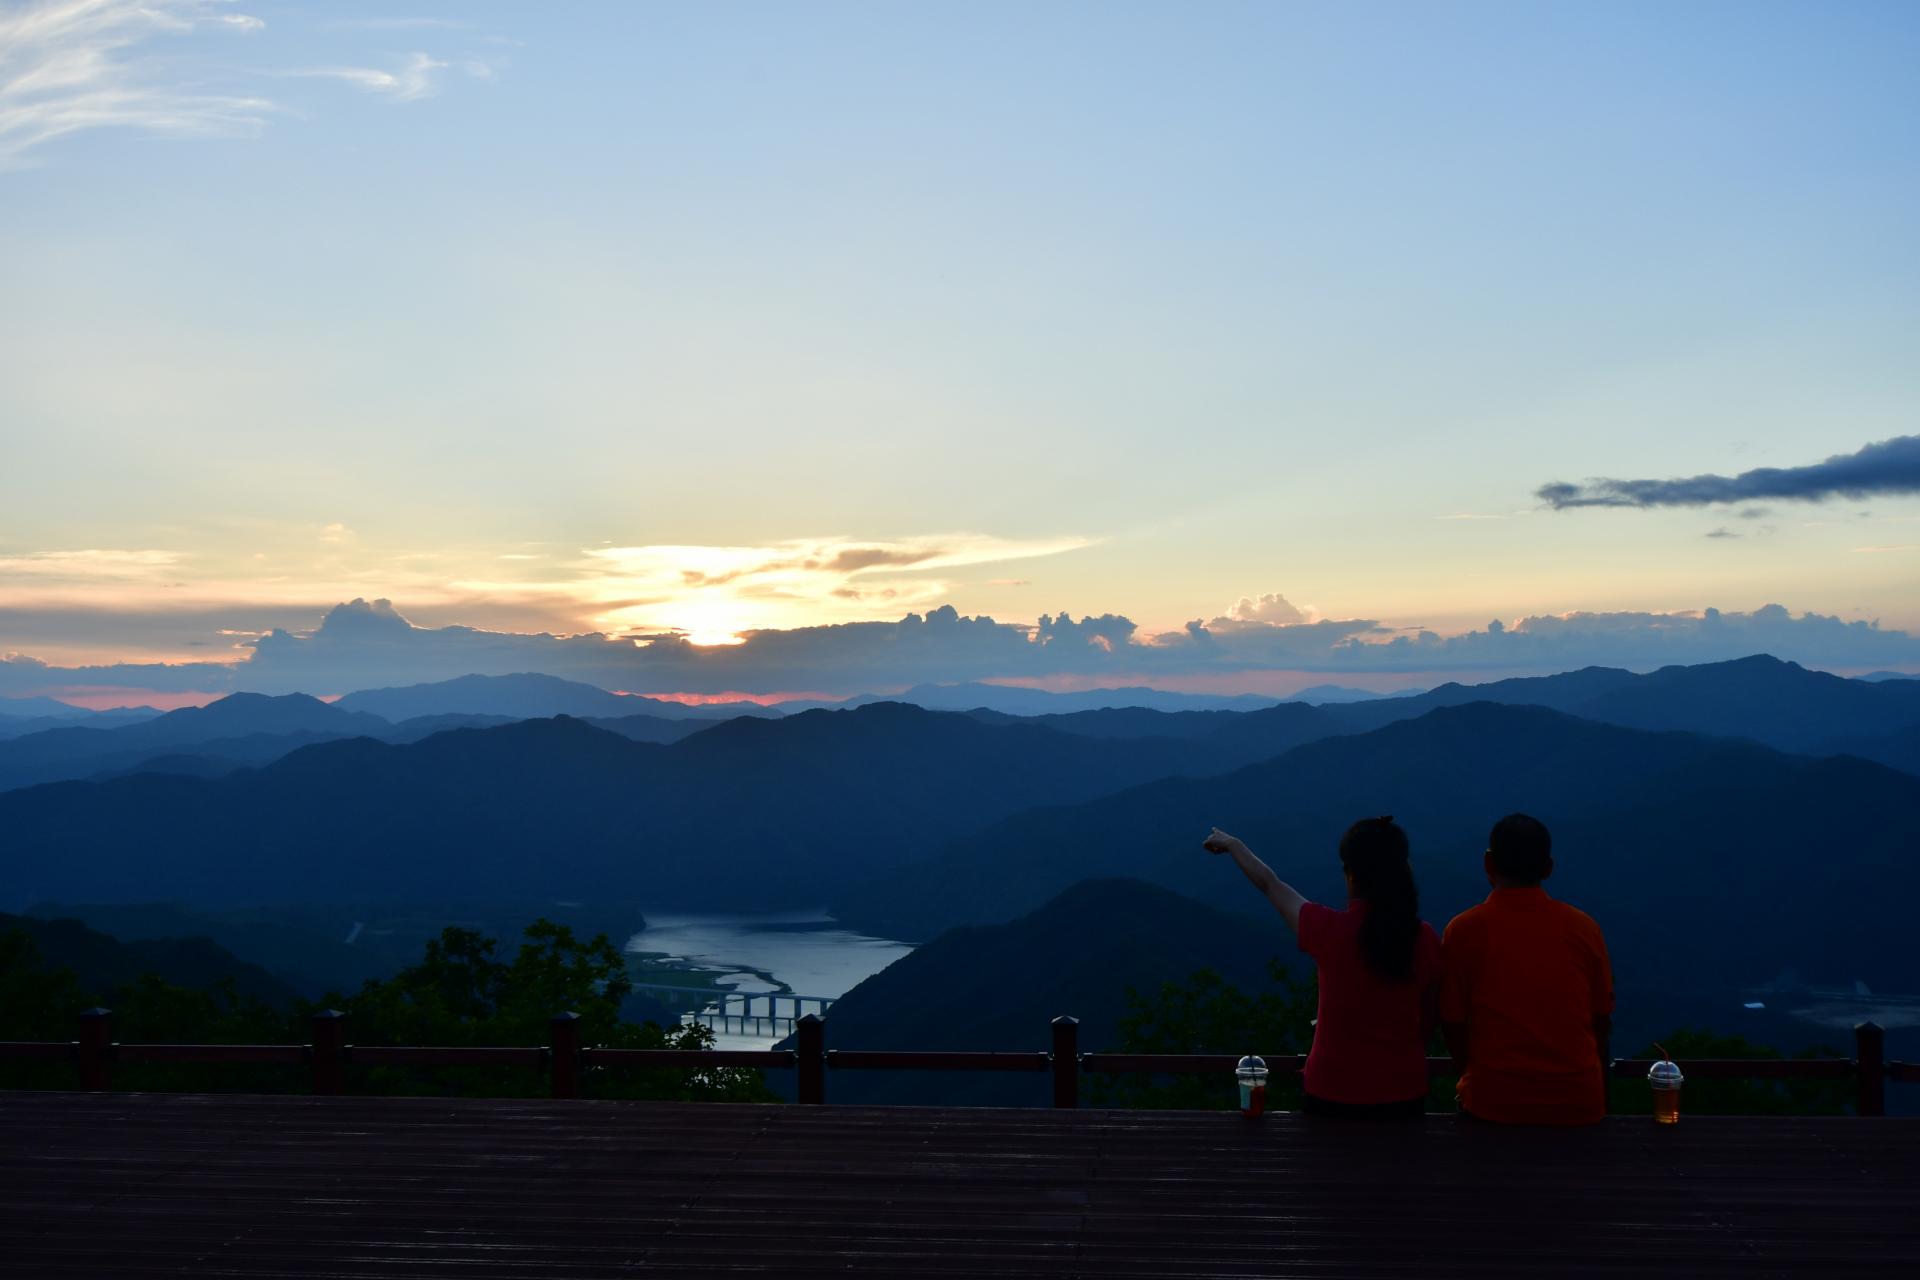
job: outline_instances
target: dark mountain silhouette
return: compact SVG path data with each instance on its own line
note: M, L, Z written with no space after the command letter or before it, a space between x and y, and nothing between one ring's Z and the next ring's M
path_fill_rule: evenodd
M205 778L217 778L249 766L248 762L226 755L216 755L204 750L198 753L164 752L158 754L138 753L131 763L122 763L112 760L89 762L96 766L87 776L90 780L102 781L144 773ZM313 738L287 745L285 750L275 751L274 759ZM276 745L286 744L286 739L274 738Z
M1892 733L1835 739L1825 745L1834 754L1853 755L1920 776L1920 723Z
M1115 1042L1128 986L1146 993L1208 967L1248 991L1269 984L1268 961L1277 956L1301 977L1310 971L1282 921L1270 912L1266 920L1220 910L1136 880L1103 879L1080 882L1012 923L953 929L857 985L834 1005L828 1018L829 1048L916 1050L1043 1050L1049 1047L1049 1022L1056 1015L1076 1016L1083 1050L1107 1048ZM892 1104L925 1101L979 1105L1045 1105L1048 1076L851 1071L831 1073L828 1084L831 1102Z
M1871 682L1845 679L1761 655L1721 663L1669 667L1644 675L1598 666L1551 676L1508 679L1476 685L1446 684L1417 695L1308 707L1286 704L1248 713L1166 712L1140 708L1040 717L1041 721L1064 732L1104 736L1174 737L1205 743L1224 760L1271 743L1273 754L1319 737L1369 731L1441 708L1479 702L1545 707L1599 722L1652 730L1678 730L1747 739L1783 750L1809 754L1871 753L1876 740L1920 727L1920 681ZM1895 746L1871 757L1891 762L1907 757Z
M470 715L422 716L394 724L365 713L341 713L302 695L263 699L261 695L238 694L201 709L208 712L239 699L241 715L201 715L162 725L142 724L140 734L90 730L87 736L70 734L0 743L0 790L68 779L106 779L147 772L217 778L240 768L264 766L304 746L351 737L369 737L389 743L409 743L455 728L485 728L513 722L505 717ZM220 734L247 723L319 725L285 732L258 732L201 739L197 734Z
M1312 704L1345 703L1374 701L1391 696L1412 696L1408 693L1384 694L1368 690L1332 684L1321 684L1302 689L1282 700L1289 702L1302 702Z
M20 697L0 697L0 717L75 720L90 718L96 714L88 709L43 696L24 696Z
M0 789L124 771L156 755L193 754L244 764L263 763L307 743L348 736L390 733L395 726L378 717L345 711L303 694L273 696L240 692L200 707L184 708L147 720L112 728L63 727L0 742Z
M1663 668L1644 675L1607 668L1589 668L1547 677L1515 679L1470 686L1446 684L1419 696L1326 710L1350 729L1365 729L1440 707L1476 702L1543 706L1605 723L1652 730L1679 730L1752 740L1785 751L1820 753L1837 737L1889 733L1920 722L1920 682L1863 682L1814 671L1763 654L1725 662Z
M1162 712L1141 708L1118 708L1025 718L1024 722L1076 735L1119 740L1171 739L1180 742L1186 753L1187 775L1218 774L1271 758L1300 745L1349 732L1334 709L1289 702L1245 713L1217 711ZM975 710L970 716L995 724L1016 722L1016 718Z
M345 710L373 713L395 722L416 717L451 714L497 716L515 719L549 718L560 714L581 718L615 718L644 714L666 719L717 720L739 715L778 716L779 711L748 702L695 705L611 692L592 685L534 672L500 676L468 675L447 680L403 687L366 690L345 695L335 704Z
M1336 902L1343 893L1335 850L1340 831L1359 816L1392 812L1411 834L1426 912L1437 925L1486 894L1479 858L1490 823L1513 809L1535 813L1553 828L1560 865L1550 888L1594 913L1610 933L1622 982L1709 986L1766 981L1789 969L1819 980L1920 991L1920 960L1906 943L1920 871L1909 854L1920 845L1920 779L1852 758L1804 759L1738 741L1620 729L1537 708L1470 703L1362 735L1327 739L1224 777L1161 780L1092 802L1033 810L963 837L933 861L841 896L834 912L850 926L913 942L960 925L1013 920L1083 878L1120 875L1141 878L1234 910L1265 910L1230 866L1198 852L1198 842L1213 823L1241 835L1279 871L1316 899Z
M634 741L664 744L676 742L713 727L718 721L691 718L668 719L648 714L613 717L591 717L585 722Z
M252 908L207 909L168 902L112 903L40 903L27 914L35 921L74 920L133 945L181 937L206 938L262 968L309 1000L330 993L354 994L366 980L387 977L420 960L426 943L451 924L497 938L509 955L527 924L541 917L570 926L584 938L603 932L618 945L646 925L640 910L633 903L602 899L591 904L572 902L414 904L282 904Z
M68 718L47 716L15 717L0 716L0 742L25 736L73 726L74 721Z
M1802 668L1764 655L1724 663L1660 669L1574 709L1576 714L1633 728L1682 729L1746 738L1788 751L1819 752L1838 736L1881 735L1920 724L1920 682L1861 682Z
M399 721L388 730L372 732L360 736L369 736L391 743L408 743L417 741L436 733L457 729L489 728L514 722L518 717L499 715L448 713L413 717Z
M0 741L52 729L79 726L98 728L111 728L153 719L162 713L146 707L115 708L104 711L95 711L43 697L22 697L18 698L0 698Z
M1189 710L1251 710L1275 704L1276 699L1253 694L1231 695L1191 694L1137 686L1064 692L973 682L918 685L898 694L864 694L839 702L795 702L779 704L787 710L850 708L881 702L898 702L940 711L968 711L984 709L1011 715L1027 716L1115 708L1138 707L1173 712Z
M634 742L567 717L442 733L403 747L360 738L305 747L268 766L210 779L140 774L98 783L66 782L0 794L0 830L8 833L0 890L10 900L53 897L131 901L162 898L211 903L622 896L647 903L723 909L817 905L861 878L927 856L953 837L1037 804L1085 799L1177 771L1191 755L1176 742L1091 740L1024 723L998 726L894 703L845 712L814 712L779 720L733 719L671 746Z
M91 928L76 919L21 916L0 913L0 934L18 928L32 938L40 963L49 968L69 968L89 995L108 1000L117 988L135 983L150 973L178 986L203 990L230 981L236 993L285 1008L297 998L298 992L262 968L244 960L204 936L160 938L124 941Z
M985 708L972 709L966 713L983 722L998 724L1023 721L1083 736L1106 738L1171 738L1187 741L1200 741L1233 725L1248 714L1267 715L1267 710L1257 713L1217 710L1170 711L1140 707L1113 707L1070 712L1059 712L1020 716ZM1293 715L1292 707L1281 715Z

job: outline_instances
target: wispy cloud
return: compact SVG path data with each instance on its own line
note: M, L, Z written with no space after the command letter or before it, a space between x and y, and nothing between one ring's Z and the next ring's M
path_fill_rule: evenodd
M829 618L857 620L940 601L953 587L943 571L1054 555L1091 545L1091 539L1072 537L1025 541L970 534L859 541L841 537L801 539L756 546L647 545L596 548L586 552L571 574L535 584L463 583L462 587L494 597L530 591L568 598L590 611L593 624L608 631L680 634L698 643L729 643L752 631Z
M418 51L406 55L392 70L375 67L340 66L293 70L281 73L290 77L333 79L347 83L358 89L400 101L411 101L433 96L439 89L439 74L450 64Z
M470 28L470 24L453 19L432 17L374 17L370 18L338 20L325 25L331 30L357 30L382 31L436 29L445 30L461 30Z
M83 580L114 579L144 579L173 568L183 559L178 553L164 550L96 549L34 552L20 555L0 555L0 584L10 577Z
M1854 453L1834 455L1818 463L1793 468L1758 468L1730 476L1711 474L1663 480L1598 478L1579 485L1563 482L1548 483L1535 493L1550 508L1703 506L1766 499L1819 501L1836 496L1857 499L1873 495L1920 494L1920 436L1902 436L1864 446Z
M32 149L65 135L101 128L125 128L160 137L229 137L257 135L275 106L257 95L213 93L161 79L133 51L149 42L209 27L243 34L263 27L261 19L232 9L228 0L42 0L0 13L0 168L17 167Z
M243 36L264 29L263 19L234 7L245 0L30 0L20 5L0 0L0 170L26 166L35 150L59 138L93 130L120 129L162 138L257 137L281 107L255 86L287 77L330 80L397 103L434 97L454 66L471 79L494 80L506 64L501 58L469 51L455 58L419 50L322 66L285 68L237 64L238 44L220 42L221 58L193 59L203 48L197 37ZM328 24L338 30L415 31L426 44L436 35L470 45L476 40L465 24L448 19L391 18Z

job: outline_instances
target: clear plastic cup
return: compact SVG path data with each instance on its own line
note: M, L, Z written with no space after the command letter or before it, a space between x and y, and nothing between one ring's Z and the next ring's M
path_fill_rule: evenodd
M1684 1077L1678 1065L1670 1059L1663 1058L1650 1066L1647 1077L1652 1094L1652 1111L1655 1122L1661 1124L1676 1124L1679 1118L1680 1093Z
M1239 1090L1240 1108L1244 1116L1257 1117L1263 1113L1268 1074L1268 1070L1262 1058L1254 1055L1249 1055L1242 1058L1237 1065L1236 1074Z

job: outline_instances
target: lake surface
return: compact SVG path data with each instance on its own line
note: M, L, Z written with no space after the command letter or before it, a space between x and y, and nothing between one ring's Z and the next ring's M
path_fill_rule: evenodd
M913 950L910 945L848 931L823 912L764 915L698 915L649 917L648 928L628 939L626 952L665 956L681 967L710 976L714 984L734 992L791 994L834 998ZM774 1042L770 1038L721 1034L719 1048L768 1048ZM670 974L648 979L676 986Z

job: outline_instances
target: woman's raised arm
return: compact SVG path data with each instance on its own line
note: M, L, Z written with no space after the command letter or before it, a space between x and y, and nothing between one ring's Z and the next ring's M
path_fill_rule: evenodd
M1202 845L1209 853L1229 855L1247 878L1271 903L1291 927L1297 931L1300 911L1307 901L1302 894L1281 879L1239 839L1215 828Z

